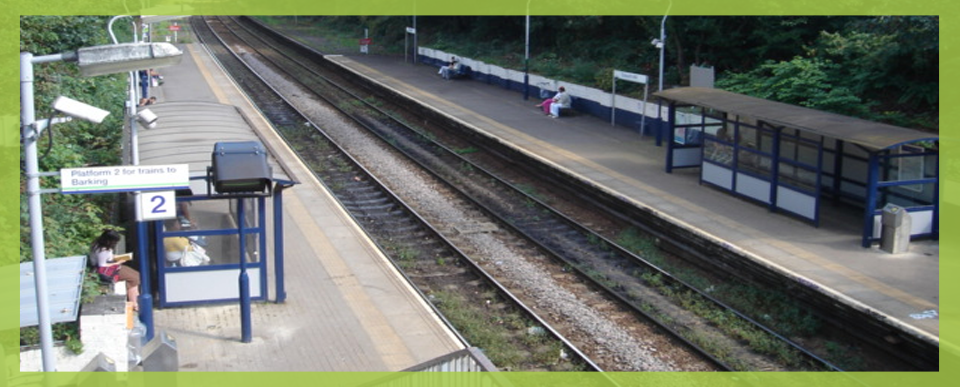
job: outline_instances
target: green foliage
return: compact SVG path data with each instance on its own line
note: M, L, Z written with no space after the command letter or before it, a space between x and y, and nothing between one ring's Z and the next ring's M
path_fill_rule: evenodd
M55 341L63 342L66 347L73 353L78 354L83 353L83 345L80 341L80 335L78 323L66 323L52 324L52 336ZM20 329L20 346L31 346L38 345L40 341L39 336L39 329L36 327L26 327Z
M832 33L824 31L809 55L820 55L845 64L843 71L840 75L858 95L875 95L877 100L891 106L896 105L906 110L937 110L939 79L938 17L886 17L862 20L852 24L848 30Z
M64 168L97 165L116 165L120 163L120 142L123 127L124 103L127 98L127 79L125 75L82 77L74 63L52 62L35 65L35 100L37 120L42 120L56 116L49 104L60 94L112 112L103 123L96 125L77 120L51 126L38 141L40 171L54 171ZM115 216L116 195L74 195L44 194L41 198L43 205L45 244L45 255L49 258L85 254L88 245ZM63 17L45 16L22 16L20 20L21 35L20 44L21 50L43 55L74 50L81 47L108 44L109 39L105 28L110 17L78 16ZM20 208L20 262L31 260L29 217L25 187L25 178L21 173ZM41 188L53 188L59 186L57 178L41 178ZM118 28L116 22L115 26L120 40L122 30L130 30L128 22L125 28Z
M815 39L804 45L804 52L790 59L768 60L751 71L723 73L717 83L718 87L737 92L898 125L938 130L939 62L939 21L937 17L880 17L876 18L843 18L844 24L832 30L820 30Z
M36 55L43 55L64 52L87 46L107 44L108 36L106 29L110 17L106 16L20 16L20 51L32 52Z
M755 70L740 74L729 74L717 82L717 87L730 91L772 100L855 116L865 116L869 114L868 106L847 87L839 84L840 79L836 77L841 67L829 60L796 57L789 61L771 62L765 63Z

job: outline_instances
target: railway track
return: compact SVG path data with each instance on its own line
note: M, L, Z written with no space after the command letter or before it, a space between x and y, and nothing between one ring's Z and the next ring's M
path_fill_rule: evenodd
M496 231L506 229L552 259L555 273L578 272L580 276L567 282L588 281L587 289L599 289L620 306L618 321L626 320L625 315L642 316L639 320L658 325L655 330L717 370L840 370L833 365L763 325L655 266L643 258L552 208L534 188L499 177L498 172L488 171L471 161L478 150L468 145L453 150L433 140L430 133L406 123L405 115L380 106L378 95L362 87L344 88L349 81L327 70L317 55L302 47L285 45L230 19L217 19L210 22L248 62L254 61L299 82L302 90L311 90L317 100L321 99L400 152L449 188L471 215L452 231L441 232L423 224L435 222L420 218L421 223L396 220L382 214L397 211L401 198L386 200L371 187L360 183L377 180L373 176L361 177L343 161L327 162L332 156L319 156L310 148L298 150L305 159L317 164L317 172L331 189L345 191L342 202L373 235L379 227L381 245L414 281L445 276L446 268L427 268L426 261L443 264L454 256L443 248L417 242L428 239L428 235L468 235L471 227ZM735 330L751 330L750 336L723 331L715 319L736 320ZM313 123L301 123L279 114L275 122L283 126L312 129ZM287 138L290 145L304 147L317 139L312 132L304 137ZM474 258L477 266L496 272L496 263ZM766 348L759 349L744 342L757 337L764 337ZM437 285L420 286L430 298ZM268 100L263 106L269 117L275 105ZM253 90L247 93L259 96L263 91ZM453 283L474 283L460 278ZM589 338L578 340L590 346ZM415 263L409 262L411 257L418 257ZM523 281L507 277L509 282ZM251 75L238 75L248 80Z
M511 346L509 363L516 369L595 371L601 370L563 338L538 319L537 315L516 300L498 283L476 267L466 256L421 218L330 138L325 136L312 121L299 112L256 75L224 46L210 28L194 19L194 27L199 37L208 47L220 63L238 79L247 94L253 96L259 107L298 154L357 221L395 261L418 287L438 308L441 316L449 316L448 305L458 305L457 311L479 319L478 323L496 325L508 321L516 328L505 337L490 339L507 342L490 344L488 339L470 340L471 344ZM463 295L481 294L481 299L470 299ZM497 353L488 353L492 361L500 360Z

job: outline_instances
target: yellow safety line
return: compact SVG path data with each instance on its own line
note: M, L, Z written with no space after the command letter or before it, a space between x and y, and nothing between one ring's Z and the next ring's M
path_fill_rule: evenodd
M389 371L398 371L415 363L405 344L390 324L387 319L373 303L354 273L349 268L326 235L316 224L303 202L295 195L291 195L286 198L284 204L293 220L301 229L304 234L310 236L306 241L314 252L347 304L370 337L378 353Z
M198 51L199 50L195 44L188 44L188 51L193 58L201 74L208 84L215 95L219 103L224 104L228 104L229 100L220 86L214 79L214 77L205 64L203 60L205 56L201 57Z

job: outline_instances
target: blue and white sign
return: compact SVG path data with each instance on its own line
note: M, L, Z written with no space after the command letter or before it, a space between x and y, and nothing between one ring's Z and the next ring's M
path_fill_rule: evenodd
M188 188L189 184L189 164L178 164L176 165L149 165L73 168L61 169L61 192L66 194L122 192L139 191L172 190Z
M647 84L649 80L648 76L641 74L626 72L627 71L614 70L614 78L621 79L637 83Z
M176 202L175 191L155 191L151 192L144 192L139 195L139 202L141 218L137 221L150 221L176 218Z
M647 113L646 106L648 97L649 81L649 77L646 75L629 72L613 69L612 87L611 100L610 104L611 108L611 125L616 125L615 117L617 108L616 99L617 91L616 93L617 79L620 79L644 85L644 96L640 108L641 114L640 135L642 136L645 130L645 121Z

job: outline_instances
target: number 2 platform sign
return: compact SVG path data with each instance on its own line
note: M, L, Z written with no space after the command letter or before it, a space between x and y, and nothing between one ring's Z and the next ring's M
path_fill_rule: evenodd
M149 221L176 218L176 204L175 191L153 191L151 192L144 192L139 195L139 205L141 209L140 214L141 218L137 221Z

